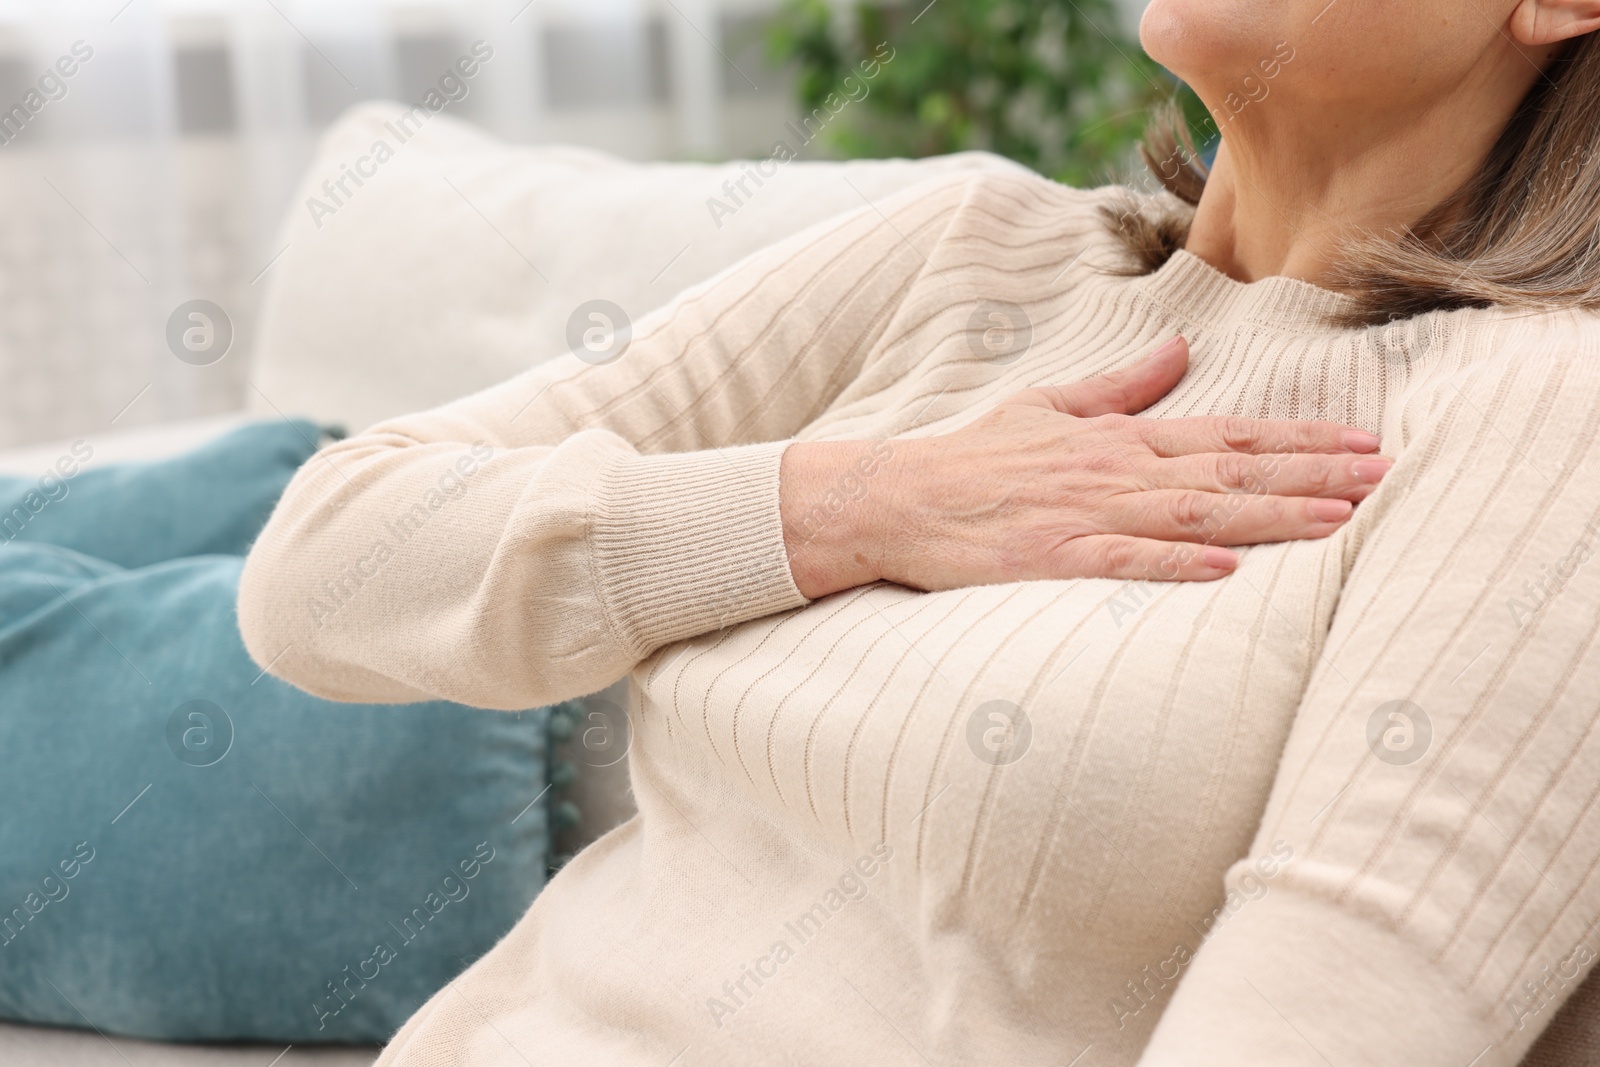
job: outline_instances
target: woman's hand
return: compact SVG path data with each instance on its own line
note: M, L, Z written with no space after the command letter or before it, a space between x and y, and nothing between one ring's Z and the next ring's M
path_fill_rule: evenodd
M785 452L781 473L781 508L792 572L801 593L812 598L882 579L927 591L1027 580L1091 577L1163 580L1212 580L1232 572L1239 558L1222 546L1320 538L1337 530L1389 469L1390 460L1374 455L1379 439L1367 432L1326 422L1257 420L1225 417L1147 419L1132 417L1170 391L1187 370L1188 343L1178 337L1127 370L1068 386L1035 388L1018 393L975 422L949 435L914 440L796 443Z

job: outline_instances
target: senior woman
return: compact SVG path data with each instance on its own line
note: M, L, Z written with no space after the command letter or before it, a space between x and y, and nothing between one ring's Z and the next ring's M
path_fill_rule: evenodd
M650 318L614 363L562 359L439 410L388 422L332 447L298 476L249 559L239 617L254 656L323 697L372 701L437 698L512 709L578 695L631 672L631 776L641 815L575 858L501 944L427 1004L388 1047L383 1065L668 1064L1513 1065L1582 974L1600 915L1598 579L1586 570L1600 516L1600 242L1600 0L1154 0L1141 27L1145 48L1198 90L1224 130L1209 176L1168 136L1150 156L1170 192L1074 191L1022 173L943 178L756 256Z

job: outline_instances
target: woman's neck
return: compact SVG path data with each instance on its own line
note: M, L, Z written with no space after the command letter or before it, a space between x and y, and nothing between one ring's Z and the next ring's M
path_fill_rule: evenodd
M1389 115L1359 128L1341 119L1336 108L1316 115L1295 114L1291 107L1258 105L1259 115L1243 114L1223 139L1191 228L1186 248L1232 278L1247 282L1279 274L1326 286L1346 242L1359 235L1393 233L1413 226L1463 186L1479 168L1539 70L1520 57L1521 63L1485 73L1447 98L1409 115Z

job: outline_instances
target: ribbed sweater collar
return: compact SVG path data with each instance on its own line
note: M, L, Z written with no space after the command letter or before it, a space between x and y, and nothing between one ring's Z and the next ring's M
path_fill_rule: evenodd
M1234 280L1187 250L1179 250L1157 271L1141 279L1142 292L1173 313L1202 322L1247 321L1278 330L1318 332L1338 329L1338 316L1354 304L1352 298L1297 279L1277 275L1249 283Z

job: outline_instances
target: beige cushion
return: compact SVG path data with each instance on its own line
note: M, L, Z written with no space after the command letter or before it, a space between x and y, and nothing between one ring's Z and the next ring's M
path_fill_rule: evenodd
M722 188L747 174L746 164L634 164L588 150L566 147L512 147L447 116L433 117L404 144L393 130L401 105L380 103L357 106L325 134L277 245L288 249L267 272L248 404L256 414L298 414L344 422L354 431L384 417L427 408L492 385L566 350L567 321L582 302L612 300L634 321L683 289L796 231L951 170L1016 167L994 155L971 153L923 161L764 164L763 186L744 176L744 195ZM347 177L337 205L322 187L359 163L371 176L359 188ZM381 140L395 153L379 165L371 151ZM707 207L712 197L733 211Z

